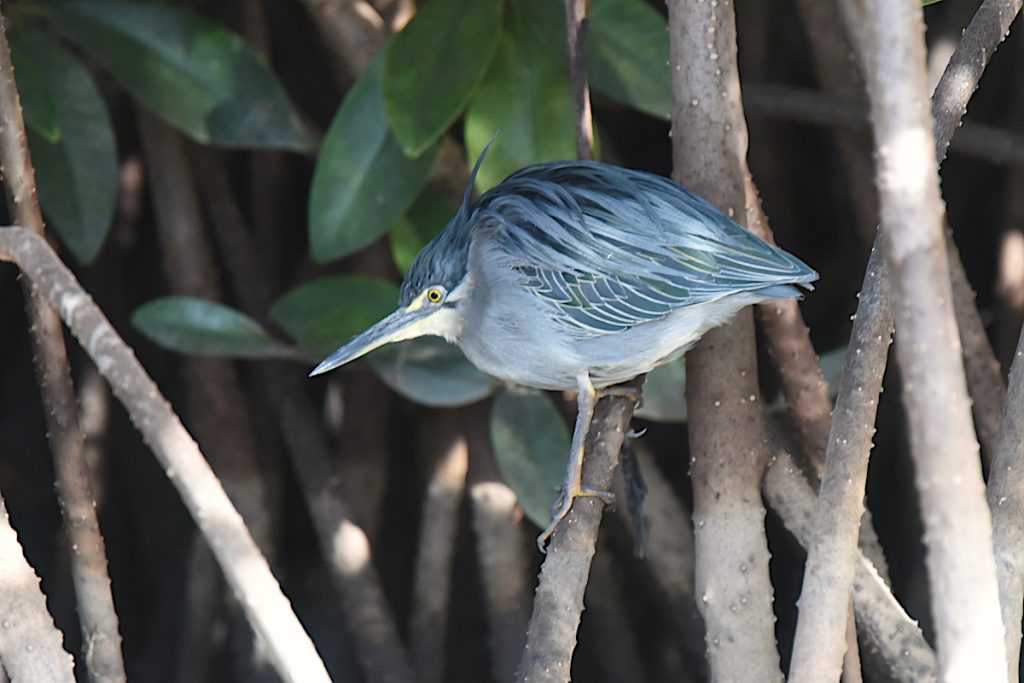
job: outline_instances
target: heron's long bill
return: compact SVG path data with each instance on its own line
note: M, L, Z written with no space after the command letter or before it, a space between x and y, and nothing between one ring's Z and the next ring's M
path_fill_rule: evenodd
M310 373L310 377L322 374L353 361L386 344L418 337L431 333L424 324L438 309L411 306L399 309L384 318L367 330L353 338L326 358Z

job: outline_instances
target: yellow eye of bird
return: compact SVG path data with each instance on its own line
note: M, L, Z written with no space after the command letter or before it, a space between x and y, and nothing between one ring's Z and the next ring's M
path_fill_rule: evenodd
M443 298L443 292L438 288L431 288L427 290L427 300L431 303L435 304L440 303Z

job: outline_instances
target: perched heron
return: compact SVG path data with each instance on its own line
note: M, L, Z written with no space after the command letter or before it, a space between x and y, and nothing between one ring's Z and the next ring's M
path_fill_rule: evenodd
M585 489L581 479L585 439L597 399L620 384L681 356L708 330L723 323L745 306L769 300L800 297L796 284L810 290L818 274L797 258L747 232L706 201L664 177L596 162L571 161L539 164L520 170L471 203L471 189L487 149L475 165L459 211L446 227L418 254L402 285L398 309L330 355L310 373L318 376L388 343L434 334L458 345L470 361L483 372L508 382L546 390L578 390L578 410L566 479L550 524L537 540L541 548L577 497L591 494L608 500L610 493Z

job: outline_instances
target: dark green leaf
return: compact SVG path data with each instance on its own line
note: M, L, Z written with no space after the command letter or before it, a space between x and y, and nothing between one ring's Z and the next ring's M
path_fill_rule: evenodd
M217 24L181 8L141 1L93 0L76 2L49 2L36 5L60 32L79 45L111 73L128 92L157 115L199 141L234 147L258 147L306 150L313 146L311 137L294 112L282 87L242 38Z
M678 359L654 369L648 374L643 387L643 400L634 414L638 417L656 422L675 423L684 423L687 419L687 408L685 398L685 367L682 360Z
M132 316L132 324L150 340L167 349L188 354L243 358L288 358L296 356L294 350L271 337L258 323L239 311L218 303L192 297L172 296L153 300L136 309Z
M372 353L368 358L377 375L396 392L419 404L435 407L456 407L470 404L483 399L491 393L495 384L494 380L476 369L464 356L459 348L436 337L426 337L397 344L392 344Z
M397 306L398 290L396 286L385 281L359 276L340 275L320 278L294 288L279 299L270 310L270 318L279 325L305 349L318 356L325 356L351 337L365 330L392 311Z
M349 92L334 119L324 141L314 174L309 206L311 255L314 260L323 262L349 254L371 243L393 226L411 204L425 183L440 149L438 143L416 159L405 156L389 128L380 92L383 61L381 54Z
M403 274L408 271L420 250L435 236L439 233L455 213L455 209L435 194L426 191L418 198L390 232L390 240L392 255L395 263Z
M546 26L555 25L562 14L561 4L546 0L509 4L504 30L497 53L467 112L465 127L466 149L472 164L496 131L500 131L477 178L477 187L481 192L497 184L511 173L528 165L545 161L576 158L573 98L562 42L544 40Z
M586 46L587 68L591 86L596 90L650 115L664 119L669 118L672 106L669 66L669 45L666 20L655 8L643 0L601 0L592 4Z
M501 29L502 0L433 0L424 5L404 30L393 39L386 58L383 87L384 103L395 135L408 156L419 156L444 133L460 114L486 72L497 45Z
M495 456L505 481L515 492L527 516L540 528L545 528L550 520L550 511L565 474L570 445L569 433L560 415L548 396L544 394L518 394L504 391L495 398L491 417L490 430Z
M56 143L60 137L60 128L57 109L57 99L53 95L50 78L38 58L42 47L39 43L53 44L41 32L35 31L11 30L9 35L11 58L15 71L16 82L23 110L24 117L28 128L50 143Z
M37 176L40 204L62 239L77 259L83 263L90 263L100 250L108 232L114 212L118 183L115 141L110 119L104 102L92 77L76 57L47 35L37 30L17 33L13 43L16 47L18 75L36 73L41 80L33 89L45 90L45 97L55 105L57 138L41 134L37 125L29 128L28 141ZM33 64L31 69L23 68L26 63Z

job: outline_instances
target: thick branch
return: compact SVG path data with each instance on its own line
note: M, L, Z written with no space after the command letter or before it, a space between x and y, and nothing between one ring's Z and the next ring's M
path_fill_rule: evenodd
M598 497L586 496L575 499L569 513L557 526L548 546L548 552L542 567L522 661L515 681L521 683L560 683L570 681L570 668L589 570L596 548L596 538L606 504ZM607 396L599 402L586 440L583 482L586 489L605 491L610 490L620 451L635 405L634 399L618 396ZM634 380L624 386L640 387L642 380Z
M56 627L46 607L46 597L41 591L38 578L26 559L16 533L11 524L3 499L0 497L0 619L3 629L3 636L0 640L0 662L14 681L46 681L54 683L71 683L75 681L72 658L63 648L63 635Z
M988 502L992 513L993 539L1007 654L1008 677L1012 681L1018 681L1021 643L1022 604L1024 600L1024 496L1024 399L1024 335L1022 332L1011 369L1009 387L997 441L988 488Z
M892 333L893 313L888 291L884 289L886 265L881 250L873 249L870 258L841 378L815 514L816 529L808 551L789 678L790 683L837 680L840 674L847 643L846 633L850 587L855 575L858 532L864 511L865 486L877 407Z
M284 681L302 683L330 680L316 650L295 615L262 554L196 444L132 352L64 264L41 237L23 228L0 228L0 258L15 262L33 285L60 312L63 319L95 363L154 452L213 551L228 582L256 632L261 636L273 664Z
M773 590L769 575L769 554L763 525L765 512L759 490L767 449L757 376L752 316L745 310L731 324L708 333L687 356L687 401L690 417L691 474L693 479L696 559L696 593L705 624L710 669L714 680L782 680L774 633ZM746 164L747 132L743 117L736 58L735 20L731 3L675 0L669 2L670 60L674 100L672 123L675 178L739 221L749 224L759 222L756 197L748 193L749 171Z
M942 678L949 681L1006 680L1005 657L992 546L991 520L985 498L952 301L952 292L943 231L943 205L940 197L933 127L926 87L924 33L920 5L909 2L866 2L862 33L878 164L877 178L883 223L888 231L884 245L893 275L895 312L900 341L897 351L904 377L903 403L906 409L928 551L927 559Z

